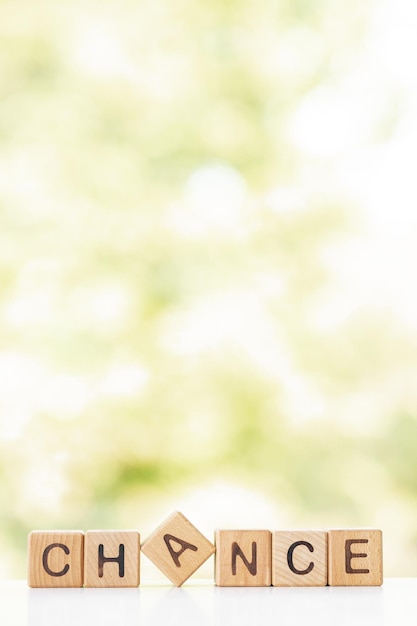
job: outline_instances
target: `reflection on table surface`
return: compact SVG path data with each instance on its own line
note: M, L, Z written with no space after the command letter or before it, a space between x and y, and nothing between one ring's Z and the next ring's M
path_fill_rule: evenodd
M400 625L414 624L417 613L417 579L388 579L382 587L269 588L217 588L210 583L202 584L190 584L178 589L164 585L142 586L138 589L28 589L25 581L4 582L0 586L0 607L1 623L10 626L90 626L95 623L103 626L119 624L126 626L156 626L168 624L172 626L228 626L235 624L246 626L264 623L268 620L286 626L295 624L353 626Z

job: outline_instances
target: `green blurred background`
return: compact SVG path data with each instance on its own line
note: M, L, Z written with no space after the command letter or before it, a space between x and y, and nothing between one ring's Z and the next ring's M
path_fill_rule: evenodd
M385 575L417 575L417 391L416 202L415 167L417 138L416 7L409 1L332 0L134 0L0 0L0 577L26 577L26 534L34 528L137 528L145 535L176 507L211 537L215 527L297 528L371 526L384 529Z

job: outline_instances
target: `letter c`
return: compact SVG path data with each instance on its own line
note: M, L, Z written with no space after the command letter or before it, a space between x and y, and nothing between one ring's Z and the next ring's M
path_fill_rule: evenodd
M43 553L42 557L42 561L43 567L47 574L54 577L59 577L64 576L68 572L70 568L69 564L66 564L63 569L59 572L55 572L50 569L48 562L48 558L50 551L54 548L61 548L67 556L70 554L70 550L65 544L59 543L52 543L46 547Z
M293 553L296 547L302 545L307 547L310 552L314 552L314 548L313 548L312 544L306 541L297 541L292 544L289 548L287 554L287 562L290 569L294 574L303 575L307 575L312 571L314 567L314 563L310 562L309 566L304 570L299 570L294 566L293 559Z

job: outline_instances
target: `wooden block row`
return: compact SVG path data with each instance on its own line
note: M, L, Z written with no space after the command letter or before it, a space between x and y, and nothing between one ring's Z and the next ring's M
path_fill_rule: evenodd
M28 536L28 583L30 587L122 587L137 587L140 582L140 554L141 550L177 586L181 586L215 551L214 545L209 541L180 513L176 512L154 531L141 546L139 533L135 531L89 531L84 534L80 531L33 531Z
M356 530L302 531L284 531L248 530L240 531L220 530L216 531L216 549L215 584L219 586L267 586L271 585L279 587L308 586L380 586L383 581L382 552L382 534L380 530L365 529Z
M28 543L28 583L30 587L56 588L71 587L136 587L140 584L140 534L135 531L89 531L85 534L80 531L59 531L53 532L34 531L29 534Z
M255 530L216 530L214 547L181 513L176 512L158 527L141 546L139 533L135 531L52 531L33 531L28 538L29 587L137 587L140 582L140 554L141 550L177 587L182 585L215 551L215 585L222 586L298 586L382 585L382 533L378 530L283 531Z

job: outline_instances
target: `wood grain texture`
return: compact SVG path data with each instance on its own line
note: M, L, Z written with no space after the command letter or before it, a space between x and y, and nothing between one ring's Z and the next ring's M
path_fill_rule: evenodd
M273 531L272 546L272 585L277 586L287 587L310 586L326 586L328 574L328 553L327 548L328 540L327 531L301 530L299 531Z
M84 533L80 531L32 531L28 536L28 586L35 588L48 588L83 587L84 538Z
M328 581L330 586L379 586L383 583L382 531L374 529L352 529L350 530L329 530L329 574Z
M215 563L215 585L220 586L234 586L238 587L247 586L271 586L271 563L272 559L271 532L267 530L216 530L215 535L216 552Z
M181 586L214 552L215 546L198 531L182 513L176 511L166 520L146 539L141 548L143 553L164 573L175 586Z
M140 583L140 534L136 531L109 531L91 530L86 533L85 542L84 583L86 587L137 587Z

